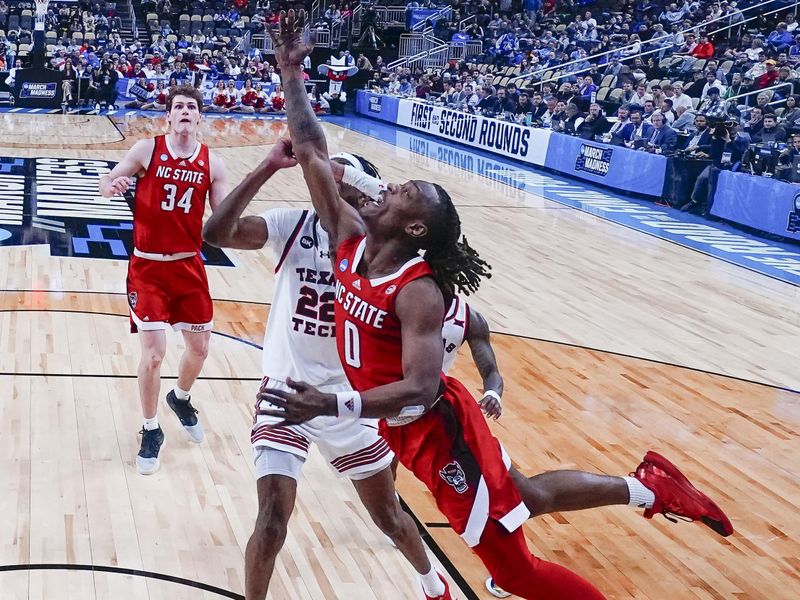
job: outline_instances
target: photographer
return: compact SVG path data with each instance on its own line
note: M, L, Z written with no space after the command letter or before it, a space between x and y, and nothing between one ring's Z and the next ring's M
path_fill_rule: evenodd
M712 163L701 172L695 184L690 201L680 207L680 211L698 211L705 216L709 215L720 172L726 170L738 171L744 154L748 150L751 140L749 135L739 131L739 125L736 121L717 122L713 128L710 152Z

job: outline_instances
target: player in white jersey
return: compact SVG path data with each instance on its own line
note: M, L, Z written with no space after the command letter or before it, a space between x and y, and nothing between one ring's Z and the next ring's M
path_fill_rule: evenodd
M332 393L350 390L336 350L333 308L335 283L329 255L328 237L313 210L274 209L257 216L241 216L259 189L277 170L294 166L295 161L287 156L288 141L281 140L262 164L225 199L204 228L204 239L215 246L248 249L269 248L275 265L275 292L264 338L262 387L289 389L286 380L303 381ZM343 421L333 417L319 417L301 425L275 425L281 420L258 414L270 405L257 403L251 438L254 449L260 512L246 551L245 592L246 600L264 600L277 556L285 540L287 524L295 503L297 482L310 445L314 443L338 475L349 477L376 525L393 541L419 574L426 599L451 600L446 581L432 568L412 519L402 509L397 498L390 466L394 456L372 420ZM372 165L349 154L334 159L348 164L348 173ZM362 194L343 183L340 187L341 196L356 203Z

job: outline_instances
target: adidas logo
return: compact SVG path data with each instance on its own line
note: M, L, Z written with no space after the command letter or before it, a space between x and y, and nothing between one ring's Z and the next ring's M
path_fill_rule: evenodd
M149 316L145 316L143 319L143 321L149 321Z
M345 406L349 412L353 412L354 410L354 404L353 400L349 400L345 402Z
M355 280L353 284L354 287L359 290L361 289L361 285L359 280Z
M186 164L187 164L185 160L182 160L179 164L179 166L186 166Z

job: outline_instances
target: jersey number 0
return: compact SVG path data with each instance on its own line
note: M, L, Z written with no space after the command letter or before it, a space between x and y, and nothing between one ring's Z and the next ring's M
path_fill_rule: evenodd
M164 190L166 194L166 198L162 201L161 206L162 210L167 211L171 211L175 210L176 206L183 209L186 214L190 212L194 188L189 187L176 204L177 188L174 184L164 184Z

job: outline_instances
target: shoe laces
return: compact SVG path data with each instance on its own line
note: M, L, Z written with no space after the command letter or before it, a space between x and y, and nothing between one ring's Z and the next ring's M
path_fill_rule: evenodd
M155 451L159 446L157 442L157 437L156 433L160 429L148 430L142 428L139 433L142 437L142 447L146 450L151 453Z

